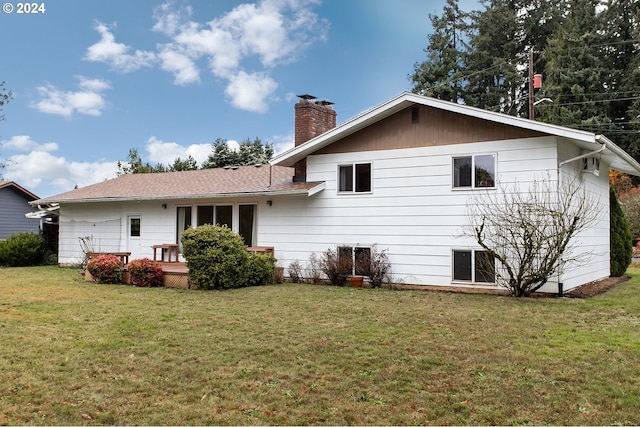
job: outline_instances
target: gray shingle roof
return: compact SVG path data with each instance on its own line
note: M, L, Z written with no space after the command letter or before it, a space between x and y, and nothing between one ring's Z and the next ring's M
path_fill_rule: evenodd
M255 194L307 194L309 190L324 184L320 182L293 182L294 169L289 167L261 165L259 166L244 166L229 168L206 169L193 171L123 175L115 178L57 195L41 199L32 203L70 203L98 201L170 199L207 198Z

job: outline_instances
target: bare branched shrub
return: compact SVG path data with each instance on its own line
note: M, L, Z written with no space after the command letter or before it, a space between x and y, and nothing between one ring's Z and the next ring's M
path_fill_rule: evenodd
M79 237L79 243L84 256L82 263L82 268L86 267L89 260L88 254L91 253L96 252L96 248L95 239L93 235Z
M319 284L323 283L322 272L322 263L315 253L312 253L309 257L307 280L312 284Z
M304 279L303 278L301 263L297 260L295 260L289 264L287 271L290 281L294 283L303 283Z
M337 250L329 249L323 253L323 257L321 261L322 269L323 272L327 277L332 285L343 286L349 276L352 272L353 265L351 256L343 253L340 249Z
M495 190L484 191L471 199L467 205L468 225L463 228L463 236L472 238L487 252L476 261L484 278L494 276L496 284L509 290L512 295L520 297L530 295L547 283L549 279L565 272L568 268L583 265L592 257L594 253L576 250L576 235L592 226L599 219L601 210L595 198L587 193L577 182L564 183L559 190L556 182L547 178L533 183L525 192L516 184L510 187L500 186Z
M640 238L640 187L635 187L629 191L619 195L619 202L630 229L633 238L636 239Z
M391 266L387 254L388 249L379 249L376 245L372 245L370 251L362 252L356 256L356 271L365 276L369 277L372 287L381 287L383 283L389 283L390 281Z

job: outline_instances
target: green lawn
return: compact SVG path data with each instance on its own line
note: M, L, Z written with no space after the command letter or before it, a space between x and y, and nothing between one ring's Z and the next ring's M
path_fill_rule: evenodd
M291 424L528 424L583 425L640 424L640 271L629 270L633 279L600 296L589 299L516 299L507 297L287 284L226 291L196 291L84 283L77 270L40 267L0 269L0 424L130 424Z

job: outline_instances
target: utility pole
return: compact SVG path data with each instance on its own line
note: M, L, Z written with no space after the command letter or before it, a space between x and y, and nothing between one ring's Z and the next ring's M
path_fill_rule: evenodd
M528 100L529 108L529 119L533 120L535 119L534 112L534 78L533 63L534 65L533 58L533 49L531 49L529 53L529 65L528 76L529 84L528 82L529 92Z

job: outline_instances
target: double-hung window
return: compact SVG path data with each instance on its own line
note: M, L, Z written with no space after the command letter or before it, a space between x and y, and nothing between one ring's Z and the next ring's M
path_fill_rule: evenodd
M495 283L495 262L494 258L488 251L478 250L453 250L453 280L458 282L485 283Z
M485 155L476 155L456 157L453 158L453 188L494 188L496 185L496 154L487 154Z
M342 165L338 166L338 192L343 193L364 193L371 192L371 163L354 163L356 164Z

